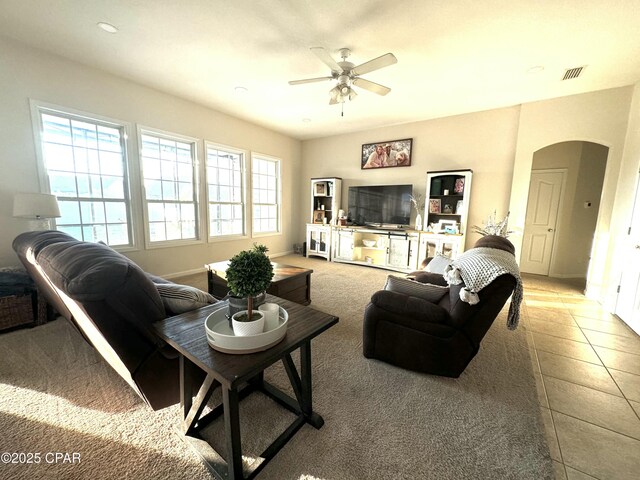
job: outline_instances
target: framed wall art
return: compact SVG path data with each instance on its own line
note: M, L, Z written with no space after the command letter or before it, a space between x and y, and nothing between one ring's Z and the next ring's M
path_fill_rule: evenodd
M396 140L366 144L362 144L361 163L361 169L396 167L411 166L412 143L412 139L403 139L401 140Z

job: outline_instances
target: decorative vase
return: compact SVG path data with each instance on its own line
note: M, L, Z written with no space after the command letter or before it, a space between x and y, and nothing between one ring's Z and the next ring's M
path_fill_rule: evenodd
M228 314L228 318L231 318L235 313L239 312L248 308L247 301L247 297L237 297L233 295L229 292L226 298L228 301L228 307L229 311ZM254 301L253 306L254 310L258 310L258 307L265 302L266 298L265 292L254 297Z
M422 218L421 214L418 213L416 217L415 224L415 230L421 231L422 229Z
M240 321L236 319L243 315L247 316L248 310L244 310L234 314L232 317L232 327L235 336L249 336L263 333L265 320L263 312L256 310L252 310L252 317L256 320L246 321Z

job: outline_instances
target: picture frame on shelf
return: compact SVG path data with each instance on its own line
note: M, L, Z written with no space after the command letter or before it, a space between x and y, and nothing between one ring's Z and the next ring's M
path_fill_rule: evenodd
M321 224L325 223L326 219L325 214L325 210L314 210L313 221L314 224Z
M327 194L327 183L325 182L318 182L314 184L314 195L317 196L326 196Z
M440 233L458 234L459 232L458 222L454 220L439 220L438 224L439 226Z
M464 189L465 179L462 177L460 177L455 180L454 189L454 193L458 194L462 194L464 193Z
M412 144L412 138L407 139L395 140L372 143L362 145L361 160L361 169L368 169L394 167L406 167L411 166Z
M437 214L441 213L441 199L433 199L433 198L429 200L429 213Z
M464 201L462 200L458 200L456 206L455 213L457 214L461 214L463 210L464 206Z

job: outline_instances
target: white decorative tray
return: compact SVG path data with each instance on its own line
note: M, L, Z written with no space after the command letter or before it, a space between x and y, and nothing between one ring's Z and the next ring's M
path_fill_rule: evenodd
M271 330L256 335L246 336L235 336L227 318L228 306L226 302L221 302L221 306L212 312L206 319L204 323L208 343L214 349L221 352L231 354L246 354L258 352L265 350L279 343L284 337L286 333L288 318L288 312L280 306L279 323L277 327Z

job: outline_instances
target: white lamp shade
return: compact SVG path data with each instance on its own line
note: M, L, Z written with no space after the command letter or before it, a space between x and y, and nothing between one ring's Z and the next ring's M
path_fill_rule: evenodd
M42 218L52 218L61 216L56 197L50 194L34 193L18 193L14 195L13 212L13 216L17 217L37 219Z

